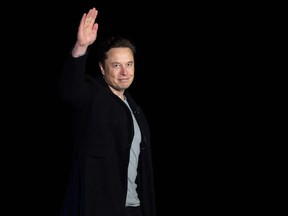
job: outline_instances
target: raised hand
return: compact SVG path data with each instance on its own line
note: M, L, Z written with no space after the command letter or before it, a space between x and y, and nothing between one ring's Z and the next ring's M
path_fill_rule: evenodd
M85 54L86 51L89 45L91 45L95 41L97 37L98 27L98 23L95 23L96 18L99 12L95 9L97 8L93 8L88 11L88 13L84 13L80 21L77 34L77 40L75 45L72 51L72 55L75 57L81 56L81 55Z

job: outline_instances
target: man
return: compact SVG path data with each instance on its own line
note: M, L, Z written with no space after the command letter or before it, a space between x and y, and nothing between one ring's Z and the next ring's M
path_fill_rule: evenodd
M71 107L73 134L73 140L75 145L71 172L60 216L156 216L153 173L149 126L141 108L136 104L127 90L134 80L134 73L135 65L134 58L136 49L129 39L113 37L102 42L99 47L99 66L102 74L98 76L91 76L86 73L86 64L89 46L95 42L99 25L95 22L98 12L95 7L82 15L78 30L76 42L65 64L59 85L61 97L65 103Z

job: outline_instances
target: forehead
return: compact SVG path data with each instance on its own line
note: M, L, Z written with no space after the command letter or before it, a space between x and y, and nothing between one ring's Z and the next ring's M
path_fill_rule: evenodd
M106 60L114 62L123 62L134 61L133 53L132 52L130 48L124 47L116 47L118 48L113 48L108 51L107 54L107 58Z

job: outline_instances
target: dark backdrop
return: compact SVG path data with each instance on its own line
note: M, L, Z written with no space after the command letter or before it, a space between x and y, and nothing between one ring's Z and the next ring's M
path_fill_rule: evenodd
M223 188L227 179L223 178L223 154L224 146L220 144L228 140L223 136L227 127L222 124L227 107L223 106L223 74L219 65L222 55L220 51L218 21L214 6L205 2L199 4L175 2L135 1L116 0L80 1L75 0L64 3L54 1L18 4L16 9L11 11L11 16L17 17L17 25L7 25L7 30L11 30L7 41L14 45L4 54L11 59L9 77L12 82L6 83L9 94L7 106L6 127L10 131L6 133L11 155L9 152L8 182L13 184L7 196L12 196L12 203L20 202L22 213L54 216L58 213L65 189L71 154L69 123L66 112L58 94L57 84L64 60L76 39L77 28L82 14L95 5L99 11L98 21L100 38L113 34L117 34L129 37L134 41L138 49L135 80L130 91L136 100L143 108L151 125L158 215L165 215L166 211L195 212L214 212L224 206L219 200L223 199ZM97 70L97 63L90 58L89 65L90 70ZM230 196L226 189L225 196ZM16 211L17 207L9 210Z

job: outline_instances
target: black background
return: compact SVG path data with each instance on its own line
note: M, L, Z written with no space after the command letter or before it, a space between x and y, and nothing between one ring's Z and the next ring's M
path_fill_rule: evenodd
M15 7L9 8L9 17L3 20L4 42L7 48L3 53L9 68L3 83L7 99L4 108L5 129L3 139L8 146L7 155L7 183L9 183L7 199L13 203L9 210L30 214L56 216L59 210L65 189L71 154L69 123L65 109L59 97L57 86L64 60L76 40L77 28L82 15L94 6L100 11L97 20L99 24L98 38L102 38L112 34L118 34L131 38L137 46L136 77L130 91L134 98L144 110L151 126L156 188L157 208L159 216L175 210L179 216L183 212L194 213L198 212L207 213L225 211L227 203L234 204L229 198L231 194L230 187L235 176L226 177L232 167L226 163L231 156L224 153L227 149L236 150L226 144L234 132L230 127L233 118L229 116L235 104L228 103L231 94L226 91L231 84L225 84L222 63L223 50L228 48L220 43L227 35L221 32L219 21L220 16L214 5L204 2L198 4L177 2L133 1L100 0L96 1L73 1L64 3L55 1L30 3L17 3ZM97 62L90 58L89 65L91 70L97 70Z

